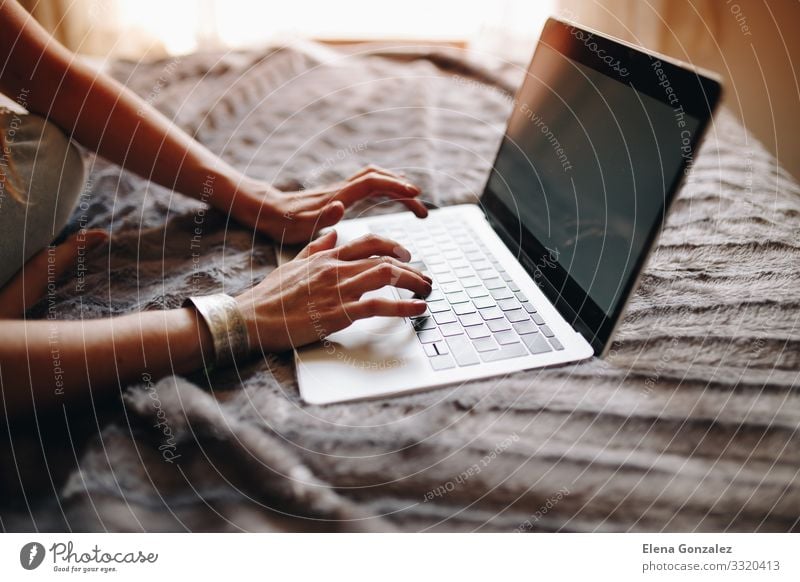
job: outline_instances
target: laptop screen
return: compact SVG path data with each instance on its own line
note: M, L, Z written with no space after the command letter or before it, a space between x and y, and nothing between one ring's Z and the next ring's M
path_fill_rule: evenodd
M571 320L597 350L602 350L622 310L680 179L693 160L694 148L719 92L718 85L692 72L568 24L551 19L545 29L516 101L482 200L492 223L566 318Z

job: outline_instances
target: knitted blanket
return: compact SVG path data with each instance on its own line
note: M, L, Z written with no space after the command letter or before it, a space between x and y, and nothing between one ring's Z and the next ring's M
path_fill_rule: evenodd
M134 386L119 386L119 401L60 411L45 421L15 421L2 455L3 530L218 531L792 531L800 518L800 230L800 187L728 112L721 111L670 216L608 358L556 368L523 372L405 396L322 407L308 406L299 399L292 354L274 354L231 370L156 381L145 375ZM341 52L310 45L259 52L196 55L152 64L117 63L112 72L205 145L247 173L284 187L311 186L344 177L371 162L406 173L437 206L477 201L498 144L523 70L455 51L364 47ZM190 293L240 292L275 268L273 243L192 201L94 158L88 190L72 224L112 229L112 246L88 257L82 294L66 281L55 292L54 303L34 309L34 317L54 308L61 318L75 319L175 307ZM398 205L380 204L379 212L400 210Z

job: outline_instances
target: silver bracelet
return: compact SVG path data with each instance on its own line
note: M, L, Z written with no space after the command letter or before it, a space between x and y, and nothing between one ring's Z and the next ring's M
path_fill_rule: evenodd
M184 306L193 305L206 323L212 335L215 357L214 366L230 366L238 359L246 357L250 352L250 346L248 333L244 318L234 298L226 294L216 294L207 296L190 297L185 300Z

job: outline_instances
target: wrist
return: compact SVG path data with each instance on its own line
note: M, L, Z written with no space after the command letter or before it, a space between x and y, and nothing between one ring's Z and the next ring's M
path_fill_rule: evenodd
M194 370L201 368L214 361L214 346L213 337L208 326L196 310L190 307L186 307L175 311L181 313L180 317L187 322L186 329L186 336L187 345L195 345L194 356L192 363L191 369Z
M213 349L212 363L216 366L225 367L249 356L250 352L249 332L242 313L236 300L227 294L219 294L186 298L184 306L192 305L196 311L198 318L202 320L210 336Z

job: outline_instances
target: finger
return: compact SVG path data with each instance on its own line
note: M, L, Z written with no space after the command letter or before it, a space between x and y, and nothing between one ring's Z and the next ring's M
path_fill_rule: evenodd
M301 259L307 258L317 253L327 250L333 249L336 245L337 235L336 231L331 230L310 243L299 252L296 258Z
M398 177L390 176L373 172L369 172L347 183L337 195L342 196L343 201L355 201L371 194L377 191L384 192L406 197L419 195L421 191L418 187L407 181Z
M344 261L350 261L368 258L374 256L390 256L405 262L411 261L411 253L399 243L393 240L373 234L368 234L353 241L341 246L336 252L336 257Z
M347 304L344 307L346 313L354 320L377 316L410 317L421 315L426 311L427 305L425 301L421 300L396 300L384 298L370 298Z
M432 279L418 270L406 263L401 262L392 257L384 256L340 263L343 265L340 269L344 276L353 276L364 271L383 264L388 264L393 265L398 268L403 269L421 278L429 283L432 283Z
M399 197L390 192L376 191L369 196L374 197L384 197L391 198L400 202L415 214L418 218L423 218L427 217L429 210L423 201L416 198L405 198Z
M424 297L430 294L432 290L431 283L424 280L421 275L389 263L383 263L372 267L350 279L341 286L341 291L345 296L354 297L361 297L364 293L378 289L388 285L411 291L419 296Z
M387 196L399 201L405 205L420 218L427 216L428 212L424 204L416 198L421 192L418 187L404 180L374 173L368 173L346 185L334 195L333 199L342 201L347 207L367 197L378 195Z
M396 173L376 165L370 164L348 178L347 177L347 182L355 180L369 173L375 173L380 174L391 177L400 178L406 176L402 173Z
M74 234L61 244L55 247L47 247L32 257L3 289L0 295L0 315L7 317L20 316L43 297L51 281L58 279L70 269L74 267L79 256L105 243L110 238L106 230L94 229Z

